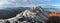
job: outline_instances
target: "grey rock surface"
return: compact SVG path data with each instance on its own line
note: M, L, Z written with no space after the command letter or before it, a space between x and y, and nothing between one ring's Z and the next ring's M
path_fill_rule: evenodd
M18 14L14 17L7 19L5 19L1 20L1 23L7 23L5 22L12 23L46 23L46 22L48 19L48 14L42 10L43 9L38 7L34 9L36 10L35 11L31 10L26 10ZM38 10L38 8L39 8L39 9Z

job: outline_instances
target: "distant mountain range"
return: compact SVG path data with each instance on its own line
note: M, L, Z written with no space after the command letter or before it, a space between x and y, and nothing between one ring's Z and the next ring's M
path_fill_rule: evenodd
M17 7L19 8L10 8L0 9L0 19L5 19L13 17L17 16L15 15L27 9L31 9L27 7L26 8L22 7Z
M30 9L32 8L28 7L12 7L14 8L10 8L0 9L0 19L5 19L13 17L17 16L15 15L25 10ZM44 8L43 7L44 11L48 11L52 9L55 10L59 10L55 8Z

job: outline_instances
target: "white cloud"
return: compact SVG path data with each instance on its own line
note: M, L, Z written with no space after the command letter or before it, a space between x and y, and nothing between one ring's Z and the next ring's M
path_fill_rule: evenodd
M41 1L42 2L46 0L1 0L0 2L0 6L4 7L4 6L8 7L6 6L11 6L9 7L13 6L17 7L24 6L36 6L38 4L39 6L40 2L42 5Z

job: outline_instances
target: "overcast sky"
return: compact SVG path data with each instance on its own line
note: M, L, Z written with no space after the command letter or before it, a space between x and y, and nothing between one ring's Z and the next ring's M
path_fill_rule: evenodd
M56 6L60 6L60 0L0 0L0 7L22 7L20 6L24 7L23 6L31 7L41 5L51 5Z

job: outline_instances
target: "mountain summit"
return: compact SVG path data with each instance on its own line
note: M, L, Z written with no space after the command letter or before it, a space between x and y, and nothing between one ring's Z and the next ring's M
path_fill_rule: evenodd
M18 16L16 16L18 19L19 23L23 22L24 23L46 23L44 22L48 20L47 15L41 12L42 11L44 10L41 9L35 8L30 10L26 10L23 12L16 15Z

